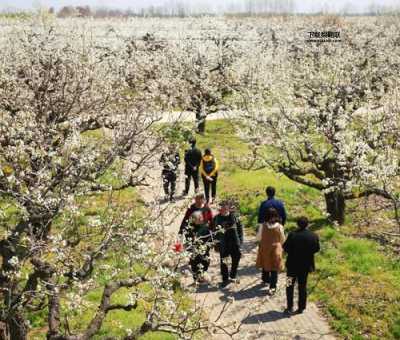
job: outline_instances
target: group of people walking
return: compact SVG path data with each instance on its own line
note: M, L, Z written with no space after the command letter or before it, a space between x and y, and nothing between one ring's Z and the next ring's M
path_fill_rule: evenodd
M286 211L283 203L275 198L275 190L272 186L266 188L267 199L261 203L258 213L258 230L257 234L258 250L255 266L261 269L261 283L268 286L268 294L272 295L276 292L279 273L284 270L283 254L286 253L286 269L287 283L286 287L287 307L284 313L293 314L293 299L295 282L298 283L299 296L298 307L295 313L301 313L306 309L307 293L307 275L315 269L314 260L314 254L320 250L318 236L308 229L309 220L305 217L297 218L297 229L285 236ZM183 237L186 249L191 253L190 265L194 280L199 283L207 282L205 275L210 264L210 252L213 246L220 256L221 287L225 287L232 282L238 282L238 266L242 256L241 247L243 243L243 227L232 200L222 200L216 213L209 208L209 200L201 193L196 193L194 203L187 209L178 233Z
M184 155L185 171L185 188L182 194L182 197L188 195L192 179L193 181L196 194L199 190L199 171L202 178L207 203L210 202L210 189L211 191L211 203L215 201L217 189L217 183L219 166L219 162L209 149L205 149L203 155L201 152L196 146L196 139L190 139L190 148L186 150ZM160 163L162 166L162 174L163 186L166 199L171 201L175 200L176 184L179 166L181 162L179 152L176 145L170 144L167 150L163 152L160 159Z

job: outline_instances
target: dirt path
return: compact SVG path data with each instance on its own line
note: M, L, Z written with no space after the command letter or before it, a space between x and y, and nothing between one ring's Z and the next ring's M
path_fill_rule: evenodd
M335 338L326 321L314 303L309 303L304 314L287 317L282 313L285 307L285 273L279 276L277 295L271 297L266 294L266 289L261 285L260 272L254 267L257 248L255 242L254 237L245 235L245 240L242 250L242 257L238 272L240 283L232 283L225 288L219 288L218 284L221 280L219 269L219 255L213 251L209 272L211 284L198 287L194 295L195 300L207 310L210 320L216 319L227 301L230 301L218 324L231 325L228 329L233 330L235 326L241 323L240 332L234 335L233 339L321 339L326 340ZM178 199L175 203L169 204L164 203L159 206L163 209L163 224L167 226L165 233L174 236L178 233L179 226L185 210L190 205L190 198L187 199ZM141 194L145 202L155 208L163 195L160 177L161 170L155 165L148 173L150 186L141 189ZM183 190L183 172L181 171L177 185L177 192L178 196ZM231 338L219 330L212 338L220 340ZM189 275L185 280L186 285L193 282ZM159 213L155 209L153 213Z

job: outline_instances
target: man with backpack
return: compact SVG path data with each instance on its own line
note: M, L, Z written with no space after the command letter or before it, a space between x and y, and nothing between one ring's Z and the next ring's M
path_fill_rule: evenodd
M191 179L193 179L195 191L197 194L199 186L199 168L202 157L201 152L196 146L196 139L190 139L191 148L185 151L184 162L185 160L185 188L182 196L186 196L189 192Z
M218 176L219 164L217 160L213 154L212 154L210 149L206 149L204 155L201 160L200 166L200 170L202 177L207 204L209 203L210 199L210 186L211 188L211 193L212 199L211 203L215 202L216 194L216 190L217 180Z
M173 201L176 188L176 183L178 167L180 163L180 157L177 148L174 144L170 144L167 151L163 152L160 159L160 163L162 166L162 176L164 192L167 200Z

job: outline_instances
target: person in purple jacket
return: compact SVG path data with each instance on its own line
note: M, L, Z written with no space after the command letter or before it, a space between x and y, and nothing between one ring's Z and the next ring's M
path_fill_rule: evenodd
M275 199L275 188L269 185L266 189L267 199L261 203L258 214L258 227L262 229L262 225L266 222L266 218L268 209L273 208L277 211L281 220L281 224L284 225L286 221L286 211L283 202L279 200ZM270 278L268 274L269 273L262 269L262 281L265 285L270 283Z

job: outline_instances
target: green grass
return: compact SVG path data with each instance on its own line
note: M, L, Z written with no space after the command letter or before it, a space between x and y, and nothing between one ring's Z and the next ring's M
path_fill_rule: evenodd
M332 325L336 331L347 338L356 339L363 339L367 337L374 339L398 339L398 328L400 312L399 308L400 298L400 270L398 262L383 251L375 242L363 239L356 239L328 227L320 232L322 243L322 252L317 258L317 272L311 276L312 299L323 302L332 318Z

